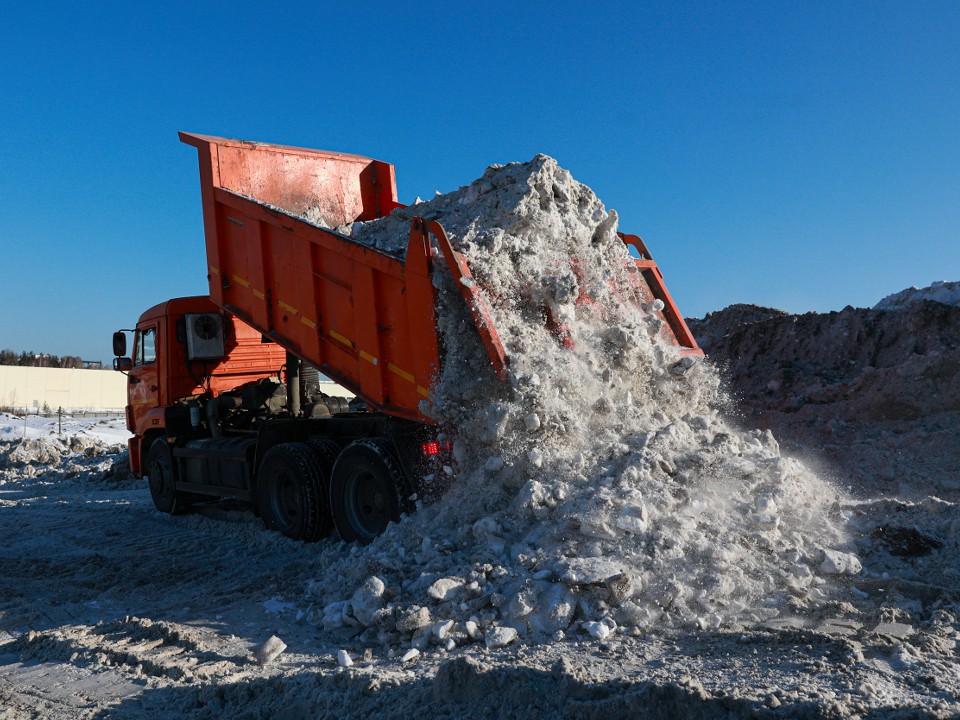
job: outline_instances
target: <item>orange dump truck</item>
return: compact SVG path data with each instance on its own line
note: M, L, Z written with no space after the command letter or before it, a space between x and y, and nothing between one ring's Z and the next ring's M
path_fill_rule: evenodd
M450 461L448 437L421 409L441 365L432 275L442 263L457 281L495 371L503 379L509 362L466 261L452 248L439 222L413 218L405 259L401 260L302 219L316 213L330 226L379 218L398 207L394 168L390 164L358 156L181 133L181 140L198 148L210 295L173 299L147 310L136 325L130 357L125 331L114 333L114 367L129 375L127 417L132 472L147 475L153 500L161 512L181 512L202 499L227 496L252 502L268 527L300 540L321 538L335 525L343 540L369 542L413 502ZM665 326L686 352L700 352L664 286L661 275L638 237L622 236L638 250L636 281L645 298L663 300ZM351 400L324 394L320 372L357 395Z

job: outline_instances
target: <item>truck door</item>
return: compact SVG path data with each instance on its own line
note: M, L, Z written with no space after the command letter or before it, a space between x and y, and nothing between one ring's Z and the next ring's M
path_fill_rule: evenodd
M136 329L134 340L133 366L129 373L129 397L136 423L139 427L139 419L150 409L159 405L159 373L157 359L157 326L146 326Z

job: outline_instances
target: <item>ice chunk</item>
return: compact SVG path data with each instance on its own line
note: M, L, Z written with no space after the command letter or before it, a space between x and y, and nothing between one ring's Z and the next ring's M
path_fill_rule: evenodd
M824 556L820 566L821 572L837 575L856 575L861 571L862 567L861 563L856 555L828 549L823 549Z
M604 622L591 621L582 622L582 626L591 636L600 641L605 640L611 633L611 629Z
M440 641L444 641L452 628L453 628L454 622L453 620L448 620L444 621L437 621L432 627L432 634Z
M402 613L396 624L396 628L399 632L410 633L427 626L431 624L431 618L428 608L417 606L413 606Z
M506 626L494 626L487 631L485 641L487 648L492 649L504 647L514 641L518 635L517 630L512 627Z
M271 635L266 641L254 650L254 656L257 662L261 665L266 665L278 657L288 647L283 641L275 635Z
M623 574L623 568L620 563L601 557L590 557L588 558L573 558L566 561L558 568L561 581L569 585L602 584Z
M351 600L353 614L362 626L369 626L374 624L377 614L384 606L385 583L376 576L370 576L354 594Z
M443 601L453 600L457 593L465 584L462 579L453 577L440 578L432 584L427 592L430 597L436 600Z

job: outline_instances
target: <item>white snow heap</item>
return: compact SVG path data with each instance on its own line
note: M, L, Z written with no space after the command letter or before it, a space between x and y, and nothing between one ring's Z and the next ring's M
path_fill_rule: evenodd
M793 610L820 599L823 552L844 546L843 532L831 514L838 493L797 462L783 457L770 433L740 431L722 419L718 375L708 364L681 357L677 348L663 339L661 305L631 302L631 258L616 234L617 216L550 158L540 154L528 163L492 166L473 184L379 220L340 229L387 252L402 253L413 215L438 219L475 274L511 361L506 383L496 378L461 295L447 274L438 281L437 321L446 362L433 387L430 411L456 434L457 475L445 497L389 529L371 545L323 570L331 579L322 602L342 599L342 576L358 586L373 568L395 592L392 624L380 622L378 633L385 642L414 633L422 644L428 626L453 619L462 638L485 637L497 647L507 626L530 638L585 631L600 639L613 631L659 624L687 624L708 627L731 621L769 617L790 602ZM547 317L568 327L572 349L547 328Z
M873 307L878 310L905 310L912 304L923 300L937 302L948 305L960 306L960 282L938 281L924 288L911 287L885 297Z

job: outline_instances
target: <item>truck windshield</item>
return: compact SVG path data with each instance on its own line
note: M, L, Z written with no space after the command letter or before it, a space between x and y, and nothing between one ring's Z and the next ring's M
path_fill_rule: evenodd
M135 337L136 346L134 354L134 365L140 365L155 362L156 358L156 328L149 328L142 330L138 330Z

